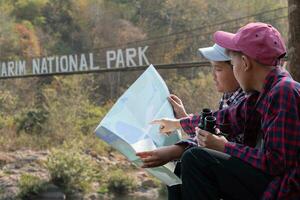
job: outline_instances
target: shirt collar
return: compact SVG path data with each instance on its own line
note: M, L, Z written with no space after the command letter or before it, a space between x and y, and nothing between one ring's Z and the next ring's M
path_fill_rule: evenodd
M243 93L245 92L240 88L239 87L236 91L228 93L224 93L221 100L221 107L224 108L228 107L237 97L238 96L242 94Z
M268 93L279 80L284 77L291 77L289 73L285 70L281 68L277 67L273 68L266 77L263 84L263 88L258 98L257 103L259 103L262 98Z

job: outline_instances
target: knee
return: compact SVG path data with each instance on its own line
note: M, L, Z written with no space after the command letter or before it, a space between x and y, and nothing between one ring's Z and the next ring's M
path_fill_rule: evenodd
M182 166L186 166L197 165L206 166L208 164L217 163L217 160L213 158L212 154L211 156L207 149L203 148L195 147L193 147L184 152L184 153L181 160L182 164ZM199 167L201 166L197 166Z
M193 147L185 151L183 155L182 156L181 160L182 164L189 165L193 163L197 160L202 159L203 156L200 155L204 153L202 148L197 147Z
M192 149L196 148L197 147L193 147L191 148L190 148L184 152L181 158L181 163L185 163L190 162L191 159L192 161L193 156Z

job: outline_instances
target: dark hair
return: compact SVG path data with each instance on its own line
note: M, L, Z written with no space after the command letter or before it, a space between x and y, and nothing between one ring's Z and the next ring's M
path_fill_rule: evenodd
M229 56L230 52L237 54L243 55L243 53L239 51L229 50L230 49L225 49L225 54Z
M231 61L225 61L223 62L229 65L233 68L233 64L232 66Z

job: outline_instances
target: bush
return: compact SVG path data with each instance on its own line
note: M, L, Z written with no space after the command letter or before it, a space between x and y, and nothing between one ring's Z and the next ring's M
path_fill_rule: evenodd
M100 170L96 168L96 166L91 159L91 158L84 154L80 149L81 148L70 147L66 145L62 145L65 147L61 149L54 149L51 153L47 160L46 165L50 173L51 179L54 184L62 188L66 193L70 193L71 191L76 190L80 191L84 193L91 189L91 183L95 180L100 178L100 174L96 172Z
M27 174L22 174L20 180L20 181L18 184L20 191L18 195L18 198L23 199L28 199L31 197L29 196L35 195L42 191L46 188L47 183L38 177Z
M49 113L47 111L43 110L31 110L26 113L22 115L20 119L17 119L18 127L17 126L17 131L18 133L23 130L27 133L40 134L42 131L48 118Z
M112 192L116 194L123 194L121 195L127 194L132 191L137 187L137 185L136 181L127 174L120 170L115 170L117 171L113 171L109 176L107 184L108 191Z

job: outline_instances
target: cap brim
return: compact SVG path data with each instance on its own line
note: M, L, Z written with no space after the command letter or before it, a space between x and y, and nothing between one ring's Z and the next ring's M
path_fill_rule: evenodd
M219 52L213 47L207 47L205 48L199 48L198 50L200 55L204 56L207 59L213 61L227 61L231 59L228 56L224 55Z
M213 38L214 42L221 46L222 47L227 49L236 51L240 51L235 45L234 38L235 34L227 32L222 31L218 31L214 33Z

